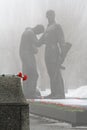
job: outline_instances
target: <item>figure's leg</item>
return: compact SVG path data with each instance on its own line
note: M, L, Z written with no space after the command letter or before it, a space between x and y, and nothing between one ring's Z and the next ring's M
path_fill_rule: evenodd
M51 94L49 98L55 96L57 96L59 98L65 98L64 89L64 85L62 76L60 70L60 63L59 52L57 48L55 46L54 50L52 47L48 48L50 47L46 47L45 56L45 61L47 69L47 70L50 80Z
M29 57L29 59L27 59L26 64L24 62L23 67L23 73L28 75L28 79L27 80L23 82L23 86L24 94L26 98L35 98L36 89L38 76L36 65L35 58L33 57ZM32 60L29 60L30 59Z
M51 96L50 94L49 98L63 98L61 99L65 98L64 85L63 79L61 74L60 69L57 63L58 62L54 62L51 64L50 65L47 59L46 64L46 65L49 77L50 77L50 82L51 92Z
M55 96L55 98L62 99L66 98L65 97L64 84L62 76L59 68L56 69L58 70L56 70L54 78L53 83L52 91Z
M54 92L54 80L55 70L54 63L51 64L48 59L47 61L46 59L46 66L47 70L50 80L50 84L51 94L50 96L51 98Z

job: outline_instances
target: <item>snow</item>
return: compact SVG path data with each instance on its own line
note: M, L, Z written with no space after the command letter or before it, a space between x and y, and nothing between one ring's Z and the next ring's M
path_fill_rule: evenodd
M44 102L49 104L53 103L51 104L61 104L66 105L77 106L81 106L87 108L87 100L77 99L55 99L57 100L53 99L35 99L34 102L40 102L44 103ZM32 101L32 100L31 99L31 101Z
M35 101L33 102L38 102L52 104L50 103L55 104L60 104L72 106L79 106L87 109L87 98L86 100L87 96L87 86L82 86L76 89L74 89L68 90L68 93L66 93L66 99L37 99L31 100L33 99L27 99L28 103L30 100L30 102ZM48 89L45 91L41 91L41 95L44 96L48 95L52 92Z
M82 86L78 88L77 89L69 90L67 94L66 92L66 97L73 98L87 98L87 86Z
M48 95L52 92L51 91L50 89L46 89L45 91L39 91L41 92L41 96L43 96L43 97Z
M65 94L66 98L87 98L87 86L81 86L76 89L69 89L67 93ZM41 95L44 96L46 96L50 94L51 93L50 89L46 89L45 91L41 91Z

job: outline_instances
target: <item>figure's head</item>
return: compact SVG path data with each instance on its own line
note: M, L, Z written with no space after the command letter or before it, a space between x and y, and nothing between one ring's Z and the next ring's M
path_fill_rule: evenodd
M33 30L36 35L40 34L44 32L44 26L40 24L36 26L33 28Z
M55 20L55 12L53 10L49 10L46 12L46 16L47 18L49 23L53 23Z

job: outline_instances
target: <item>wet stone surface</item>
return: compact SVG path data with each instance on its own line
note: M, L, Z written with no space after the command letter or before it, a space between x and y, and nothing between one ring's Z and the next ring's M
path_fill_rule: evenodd
M50 119L43 117L38 116L30 114L30 130L87 130L87 127L85 126L80 126L72 127L72 125L68 123L64 122L61 122L56 120Z

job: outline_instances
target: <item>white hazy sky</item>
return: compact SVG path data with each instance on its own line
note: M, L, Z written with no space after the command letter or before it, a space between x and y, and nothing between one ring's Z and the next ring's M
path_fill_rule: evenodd
M0 0L0 64L0 73L16 73L21 70L21 62L20 60L18 51L20 43L20 39L21 35L24 30L25 27L29 26L33 26L39 23L40 24L41 23L46 26L47 22L45 16L45 14L46 10L50 9L54 9L56 13L56 18L57 22L61 24L64 31L65 36L65 40L72 43L73 45L71 50L70 51L70 56L68 56L65 62L65 66L66 64L68 68L69 69L64 72L65 80L66 84L70 85L77 80L80 84L82 78L81 73L83 72L83 68L87 69L85 61L86 61L87 45L87 0ZM41 56L43 48L40 48L38 56L37 61L41 59ZM70 78L68 79L66 75L67 74L72 75L68 77ZM78 63L77 65L77 61L78 59ZM72 73L71 71L72 68ZM72 80L73 77L73 82Z

